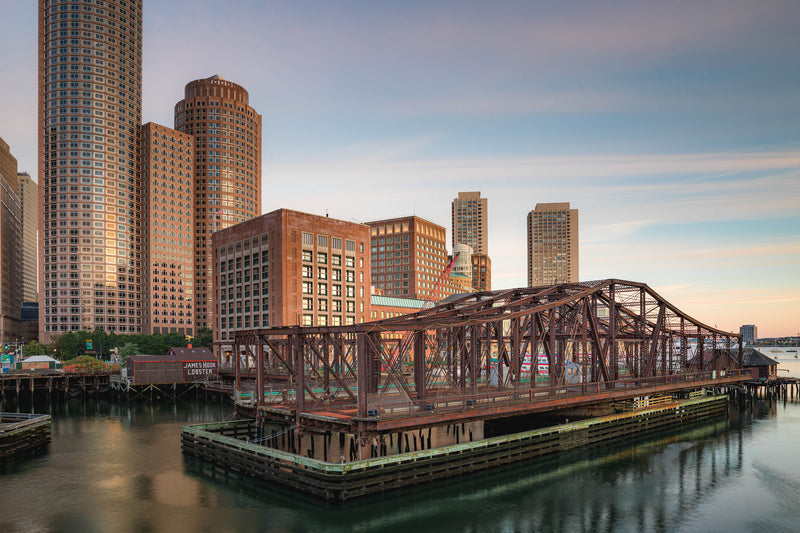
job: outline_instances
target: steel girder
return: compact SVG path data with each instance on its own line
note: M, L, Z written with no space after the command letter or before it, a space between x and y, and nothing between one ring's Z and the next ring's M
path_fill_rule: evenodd
M690 317L643 283L610 279L597 281L474 293L450 298L436 306L415 313L352 326L316 327L280 327L236 332L237 367L237 388L243 360L247 368L252 360L256 374L255 397L258 404L274 402L265 395L265 383L269 374L285 374L294 391L293 399L285 394L281 400L292 404L299 428L301 412L339 413L351 410L356 418L365 418L383 407L424 411L436 397L459 395L466 398L489 391L504 392L563 384L610 382L627 378L636 379L701 371L710 368L713 349L722 341L729 352L733 341L739 344L739 360L730 362L731 367L741 368L741 336L713 328Z

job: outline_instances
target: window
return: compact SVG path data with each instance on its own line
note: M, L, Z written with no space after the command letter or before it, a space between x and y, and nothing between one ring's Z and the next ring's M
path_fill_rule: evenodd
M346 251L350 251L355 252L356 248L355 243L355 241L351 240L346 240Z
M327 278L328 272L327 267L318 267L318 279L323 280L327 280Z
M327 264L327 253L323 252L318 252L317 257L317 262L321 264Z
M327 285L328 284L319 283L318 286L318 295L325 296L328 294Z
M328 301L323 299L319 299L321 300L318 300L318 311L320 311L324 312L328 310Z
M351 270L346 270L346 282L350 283L354 283L355 281L355 272Z
M321 326L327 326L328 322L327 318L329 318L325 315L319 315L318 318L318 325Z
M311 282L304 282L306 281L302 282L302 293L305 294L313 294L313 283Z
M313 276L313 266L309 265L303 265L302 268L302 277L305 278L312 278Z
M331 259L331 264L335 266L340 266L341 264L341 255L336 254L332 254Z
M327 247L328 245L328 240L327 236L323 235L318 235L318 246L323 247Z
M341 297L342 294L341 285L337 284L333 284L332 287L332 295L335 296Z
M303 250L302 253L302 261L309 262L313 261L312 260L312 252L309 250Z
M309 314L303 314L302 319L302 325L305 326L312 326L313 324L313 315Z
M342 247L342 242L341 238L332 237L331 240L331 247L335 249L341 249Z
M302 300L302 309L305 311L312 311L313 309L313 299L311 298L305 298L305 296Z
M349 298L354 298L355 296L355 287L353 286L346 286L346 296Z
M355 261L354 257L349 257L349 256L345 258L345 266L351 268L355 268Z
M310 233L303 232L302 235L302 244L307 245L313 245L313 235Z

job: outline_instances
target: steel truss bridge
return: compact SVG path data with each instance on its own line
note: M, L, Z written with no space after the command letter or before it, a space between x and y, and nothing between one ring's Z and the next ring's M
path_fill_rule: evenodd
M751 375L742 369L741 336L713 328L688 316L645 284L614 279L474 293L449 298L432 308L406 315L350 326L318 327L281 327L235 332L236 387L242 407L254 410L261 421L291 425L298 431L341 431L365 439L384 433L466 421L509 416L706 387L724 386L747 380ZM726 371L715 372L713 353L726 353ZM241 389L246 375L256 376L249 401Z

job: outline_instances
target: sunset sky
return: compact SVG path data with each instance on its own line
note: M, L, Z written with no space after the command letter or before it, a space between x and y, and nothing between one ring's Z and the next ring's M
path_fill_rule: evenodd
M283 207L359 222L415 214L446 227L450 236L450 203L459 191L479 190L489 203L489 251L493 264L493 289L526 285L526 215L539 202L568 202L580 211L580 279L589 280L613 277L644 282L696 319L737 333L740 324L756 323L761 337L799 334L800 318L800 1L744 1L426 2L144 0L143 120L173 126L173 108L188 81L217 74L248 89L252 106L263 115L263 212ZM19 168L36 176L37 6L34 0L0 0L0 76L0 133L18 160Z

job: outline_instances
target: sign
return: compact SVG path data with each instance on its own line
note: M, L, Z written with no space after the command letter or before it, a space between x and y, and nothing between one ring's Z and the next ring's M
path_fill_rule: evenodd
M2 354L0 357L0 363L5 364L10 364L11 362L11 354Z
M217 361L183 361L183 381L194 381L217 376Z
M86 342L86 350L92 350L93 343L92 339L86 339L85 344Z

